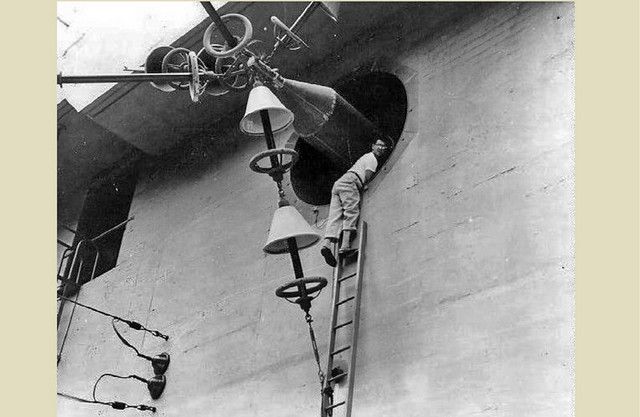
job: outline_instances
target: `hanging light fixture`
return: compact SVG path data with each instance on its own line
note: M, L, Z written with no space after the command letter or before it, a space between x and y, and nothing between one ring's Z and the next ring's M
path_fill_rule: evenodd
M291 110L285 107L276 96L272 93L270 89L258 81L256 81L248 97L246 109L244 117L240 120L240 130L249 135L263 135L265 128L262 113L267 112L270 123L271 133L277 133L284 130L292 124L294 120L294 116Z
M290 239L293 239L297 248L302 249L310 246L314 244L320 239L320 235L310 226L296 208L288 204L287 200L281 199L279 207L275 212L272 221L267 241L263 249L265 253L274 254L279 254L288 252L291 245Z

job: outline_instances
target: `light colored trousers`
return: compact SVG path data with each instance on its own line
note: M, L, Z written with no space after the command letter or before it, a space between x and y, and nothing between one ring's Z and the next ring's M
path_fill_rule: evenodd
M360 189L362 185L358 175L352 172L347 172L339 179L334 184L332 188L332 194L325 232L325 238L329 238L338 239L342 230L356 230L358 218L360 213Z

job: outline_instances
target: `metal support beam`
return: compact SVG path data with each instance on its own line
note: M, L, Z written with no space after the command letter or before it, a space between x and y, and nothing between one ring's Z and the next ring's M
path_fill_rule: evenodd
M200 2L210 17L216 25L217 28L221 34L224 38L230 49L237 45L237 41L227 28L225 24L222 21L219 15L215 9L210 2L206 1Z

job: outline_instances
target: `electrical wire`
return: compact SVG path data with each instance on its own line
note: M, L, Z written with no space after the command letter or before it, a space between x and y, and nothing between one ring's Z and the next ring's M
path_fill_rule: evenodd
M111 407L114 409L123 410L127 408L134 408L141 411L150 411L154 413L157 411L156 407L144 405L145 404L134 405L130 405L122 402L116 401L110 402L106 402L94 400L89 400L63 393L57 391L57 395L66 398L83 403L96 404L106 405Z
M108 403L95 400L89 400L78 397L71 395L59 392L57 392L57 395L66 398L74 400L79 402L86 403L93 403L105 405L109 405Z
M169 336L163 334L156 330L152 330L145 327L141 324L137 322L130 320L125 319L103 311L97 309L83 304L76 301L63 296L57 298L72 302L74 304L88 309L95 312L117 320L121 321L125 323L131 328L135 330L139 330L147 332L151 334L156 337L159 337L165 340L169 340ZM76 298L77 301L77 295Z
M135 351L138 357L141 357L150 361L154 360L150 357L141 353L123 337L117 329L115 325L116 321L120 321L116 318L112 319L112 326L114 330L115 333L125 346L129 347Z
M102 378L107 376L120 379L136 379L142 382L146 383L148 382L147 380L136 375L131 375L125 376L108 373L104 373L97 379L93 387L93 389L92 396L94 401L100 401L96 399L96 391L98 384Z

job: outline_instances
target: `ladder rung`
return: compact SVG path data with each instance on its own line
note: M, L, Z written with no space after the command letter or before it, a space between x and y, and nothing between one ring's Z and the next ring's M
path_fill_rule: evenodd
M351 347L349 344L348 346L341 348L331 353L332 356L337 355L337 354L347 350L351 348Z
M353 273L353 274L348 275L339 279L338 278L338 282L341 282L353 277L357 275L357 273Z
M340 328L348 325L353 323L353 320L350 320L346 322L338 325L333 328L333 330L336 330Z
M345 401L344 401L337 403L333 405L326 407L325 410L330 410L345 404Z
M348 373L349 372L344 372L340 374L333 377L327 380L329 381L326 382L331 382L335 380L339 379L347 375Z
M350 297L349 297L337 303L336 306L338 306L347 302L354 299L355 297L356 296L352 296Z

